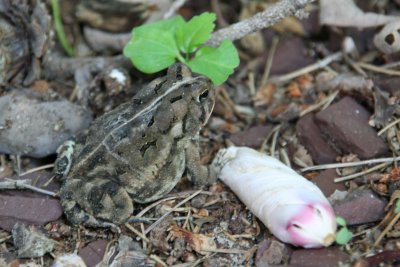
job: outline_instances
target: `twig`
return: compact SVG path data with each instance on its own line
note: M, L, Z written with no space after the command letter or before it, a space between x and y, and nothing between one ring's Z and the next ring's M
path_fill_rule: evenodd
M160 223L168 216L173 212L179 207L202 192L202 190L199 190L194 193L180 202L170 210L160 217L159 219L146 229L145 234L145 235L151 231Z
M271 77L270 81L276 83L282 83L288 81L297 77L314 71L325 67L332 63L334 61L340 60L343 57L342 52L337 52L333 54L328 56L314 64L310 65L298 70L292 72L281 76Z
M338 95L339 91L335 91L329 96L325 98L321 101L320 102L310 106L304 110L300 112L300 114L299 116L301 117L323 106L322 110L323 109L325 109L335 98Z
M391 163L395 162L400 161L400 156L398 157L383 158L368 160L355 162L341 163L326 164L313 166L308 167L300 169L299 171L302 172L312 171L317 170L321 170L337 168L355 167L356 166L368 165L388 162L386 163Z
M334 181L335 183L350 180L355 178L372 172L378 170L391 164L391 162L385 162L380 164L363 171L353 174L346 176L341 177L339 178L335 178Z
M29 170L20 174L20 176L22 176L32 173L42 170L52 168L54 167L54 164L48 164L46 165L40 166Z
M224 253L229 254L243 254L247 252L247 250L233 249L229 249L217 248L215 249L209 248L205 249L200 250L202 251L207 252Z
M376 247L387 233L388 233L389 230L393 228L394 224L398 221L400 217L400 213L397 213L393 219L390 222L387 226L380 234L374 243L374 247Z
M366 63L362 62L359 62L356 64L362 68L379 73L395 76L400 76L400 71L399 71L388 69L381 67Z
M266 63L266 64L263 75L261 81L261 85L260 87L265 85L267 83L272 65L275 53L279 40L279 39L280 38L277 37L273 38L270 49L268 53L268 57Z
M345 62L353 68L356 72L357 73L361 76L366 78L367 77L368 77L367 73L352 59L347 55L348 54L343 53L343 57L344 61Z
M380 130L377 134L379 136L380 136L386 131L392 127L400 122L400 118L390 123Z
M151 243L149 239L147 237L137 230L132 226L128 223L125 223L125 227L129 228L128 229L139 237L146 242Z
M173 2L170 7L164 15L163 18L166 19L167 19L175 15L179 9L179 8L185 4L186 0L177 0Z
M277 126L273 129L274 133L272 137L272 141L270 149L270 156L275 157L276 157L275 154L276 145L278 137L279 133L280 135L280 130L282 126L281 124Z
M154 207L158 205L163 202L170 200L176 199L178 197L166 197L168 198L161 199L156 202L153 203L142 210L142 211L132 218L133 219L137 219L141 217L148 211Z
M227 27L229 25L223 17L223 15L221 11L220 4L219 6L218 0L211 0L211 3L210 1L212 12L213 10L215 14L216 12L217 20L217 25L220 27Z
M294 15L299 14L302 9L309 3L314 2L314 0L282 0L277 3L271 6L262 12L256 14L252 17L248 19L238 22L220 30L219 30L212 35L211 39L206 42L207 45L218 46L223 40L228 39L232 41L242 38L247 35L272 25L286 17Z
M7 178L6 177L6 181L4 181L0 182L0 189L28 189L39 193L48 195L53 197L57 196L57 194L53 192L36 187L31 185L31 180L14 180Z
M388 63L384 65L380 66L383 68L388 68L388 69L392 68L396 68L400 66L400 61L395 61L397 62Z

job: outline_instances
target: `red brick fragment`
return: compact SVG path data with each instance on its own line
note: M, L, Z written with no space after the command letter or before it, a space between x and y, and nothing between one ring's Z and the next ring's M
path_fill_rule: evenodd
M387 147L385 143L377 134L376 130L369 125L368 122L371 115L367 110L350 97L346 97L326 109L316 114L315 120L321 131L325 136L329 137L330 141L342 151L347 154L352 153L357 155L361 159L367 159L377 157L387 152Z
M298 120L296 127L296 131L300 141L305 147L310 154L313 160L317 164L321 164L332 163L336 161L338 154L334 149L332 149L322 136L321 132L314 120L314 114L308 114Z

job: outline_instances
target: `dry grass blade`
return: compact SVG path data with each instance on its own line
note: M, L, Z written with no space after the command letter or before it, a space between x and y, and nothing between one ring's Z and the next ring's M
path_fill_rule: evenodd
M342 168L359 166L375 164L382 163L391 163L395 162L400 161L400 157L392 157L388 158L381 158L362 161L343 163L324 164L320 165L312 166L300 169L299 171L302 172L312 171L317 170L321 170L338 168Z
M379 136L380 136L385 132L400 122L400 118L390 123L380 130L377 134Z
M126 223L125 226L131 231L143 240L148 243L150 243L150 240L144 235L133 227L128 223Z
M48 164L46 165L40 166L36 168L33 168L25 172L21 173L20 172L20 176L22 176L32 173L42 170L47 169L53 168L54 166L54 164Z
M396 76L400 76L400 71L399 71L388 69L381 67L369 64L368 63L358 62L357 65L362 68L365 69L375 72L384 74L389 75Z
M274 83L283 83L291 80L302 75L307 74L314 71L325 67L332 63L333 61L337 61L343 58L343 53L341 52L337 52L333 54L328 56L314 64L305 67L287 74L281 76L271 77L270 81Z
M176 205L169 211L167 212L162 216L159 219L146 229L144 234L146 235L147 234L151 231L162 221L169 215L173 212L179 207L187 202L202 192L202 190L199 190L194 193L180 202Z
M383 163L378 165L370 168L366 170L350 175L334 179L334 183L341 182L353 179L361 176L375 171L385 167L391 164L391 162L385 162Z

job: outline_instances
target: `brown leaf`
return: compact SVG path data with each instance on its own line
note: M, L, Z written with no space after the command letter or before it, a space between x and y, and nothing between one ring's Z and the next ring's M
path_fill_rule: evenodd
M378 181L381 183L388 183L395 182L400 180L400 167L395 167L389 172L391 173L383 174L380 180Z
M216 249L216 244L215 242L212 238L202 234L195 234L191 232L185 230L175 225L173 225L170 232L174 237L179 238L184 238L185 240L190 246L194 250L199 253L204 254L204 252L208 251L212 251Z
M266 84L268 85L264 85L260 88L259 89L253 99L255 107L256 106L261 106L270 104L272 100L276 90L276 86L273 84Z

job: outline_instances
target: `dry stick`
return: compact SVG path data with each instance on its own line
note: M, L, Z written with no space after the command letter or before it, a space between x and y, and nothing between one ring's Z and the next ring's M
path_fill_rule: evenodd
M400 76L400 71L399 71L388 69L381 67L369 64L368 63L358 62L357 65L362 68L379 73L388 74L386 75Z
M335 178L334 181L335 183L350 180L355 178L372 172L378 170L391 164L391 162L384 162L384 163L377 165L368 169L351 175L345 176L339 178Z
M400 217L400 213L397 213L396 215L387 226L381 233L378 237L374 243L374 247L376 247L380 242L383 238L394 225L399 219Z
M14 180L7 178L6 177L6 181L4 181L0 182L0 189L27 189L43 194L49 195L53 197L57 196L57 194L51 191L45 190L31 185L31 180Z
M171 6L168 11L164 14L163 18L166 19L167 19L175 15L179 9L179 8L185 4L186 0L175 0L171 5Z
M400 67L400 61L396 61L396 62L389 63L381 66L381 68L387 69Z
M224 18L219 4L218 1L219 0L211 0L211 8L214 13L216 13L217 21L217 25L220 27L227 27L229 25Z
M321 108L319 107L324 107L321 109L325 109L327 106L331 105L330 104L335 98L338 95L339 91L335 91L329 96L323 99L323 100L316 104L312 105L305 109L306 110L301 111L299 116L301 117L315 110Z
M262 78L260 87L265 85L267 83L272 65L275 53L279 40L279 39L280 38L277 37L273 38L270 49L268 53L268 57Z
M341 59L342 59L343 55L342 52L337 52L335 53L330 55L319 61L318 62L287 74L281 76L271 77L270 81L273 82L277 83L281 83L286 82L293 79L297 77L314 71L325 67L332 63L333 61L337 61Z
M309 3L314 2L314 0L282 0L277 3L271 6L262 12L256 14L252 17L231 25L228 27L221 29L217 31L212 35L211 39L206 42L206 45L217 46L226 39L233 41L244 37L245 36L262 29L270 26L276 23L286 17L294 15L303 15L304 13L301 14L301 10Z
M307 167L299 170L300 172L304 172L317 170L321 170L337 168L341 168L358 166L375 164L380 163L391 163L395 162L400 161L400 155L399 157L381 158L369 160L355 162L341 163L325 164Z
M272 141L270 149L270 156L275 157L276 157L275 153L276 145L278 137L278 136L280 133L280 129L282 128L282 124L281 124L277 126L273 129L274 133L272 137Z
M48 165L44 165L34 168L33 168L27 171L20 174L20 176L22 176L32 173L42 170L52 168L54 167L54 164L46 164Z
M386 131L392 127L400 122L400 118L396 120L391 123L390 123L380 130L377 134L379 136L380 136Z
M146 242L151 243L149 239L139 231L137 230L132 226L128 223L125 223L125 227L126 227L132 232L142 239L142 240Z
M178 197L172 196L174 197L169 197L162 199L158 200L158 201L153 203L145 208L139 213L135 216L134 217L133 219L142 217L145 213L154 207L165 201L176 199Z
M149 233L151 231L160 223L168 216L173 212L179 207L202 192L202 190L199 190L194 193L180 202L169 211L167 212L162 216L159 219L146 229L145 234L145 235Z

